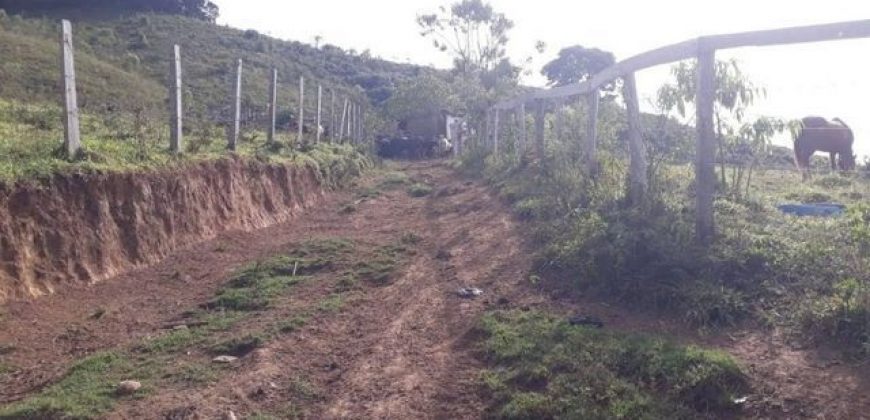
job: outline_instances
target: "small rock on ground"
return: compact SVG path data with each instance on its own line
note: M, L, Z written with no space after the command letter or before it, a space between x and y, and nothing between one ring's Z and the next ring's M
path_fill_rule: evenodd
M123 395L128 395L134 393L142 387L141 383L137 381L131 380L126 380L119 383L117 387L117 393Z
M222 355L214 358L212 361L216 363L231 363L237 360L239 358L238 357L227 355Z

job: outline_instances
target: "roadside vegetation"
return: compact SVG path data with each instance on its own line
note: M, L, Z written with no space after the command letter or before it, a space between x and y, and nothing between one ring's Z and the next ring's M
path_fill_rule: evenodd
M723 149L740 149L742 142L760 141L749 155L751 166L725 160L718 171L720 186L715 208L719 232L713 247L699 247L694 238L692 172L683 152L691 138L684 132L670 130L664 125L647 125L645 137L652 146L650 152L649 192L643 203L630 203L625 195L627 155L619 136L626 129L618 106L605 103L602 108L600 148L602 168L598 178L589 177L578 139L547 131L547 153L540 159L530 151L518 158L514 146L515 132L507 130L505 150L500 156L470 153L462 166L487 178L531 228L538 246L536 271L557 287L608 297L613 300L662 312L704 329L734 326L748 322L784 329L797 338L834 344L856 358L870 357L870 290L866 268L870 262L868 227L870 208L863 201L870 192L870 184L862 173L819 175L804 184L797 173L764 163L774 161L779 150L769 146L770 134L753 138L751 130L737 130L723 140L736 143ZM843 217L826 218L789 216L779 211L775 205L796 202L840 202L848 207ZM561 111L574 132L579 132L586 110L572 105Z
M482 381L493 402L493 417L512 419L693 419L726 414L737 408L734 402L749 388L739 368L729 356L721 352L674 344L664 339L622 334L583 326L572 326L568 322L540 312L498 311L489 314L482 321L485 358L494 366L483 374Z

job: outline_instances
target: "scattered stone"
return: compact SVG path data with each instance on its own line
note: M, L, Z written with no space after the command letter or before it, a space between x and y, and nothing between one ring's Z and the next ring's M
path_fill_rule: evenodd
M483 290L473 287L463 287L457 290L458 296L465 298L472 298L477 297L483 294Z
M239 357L228 355L222 355L214 358L212 361L216 363L231 363L237 360L238 358Z
M436 254L435 258L442 261L446 261L450 259L452 256L449 251L448 251L444 249L439 249Z
M591 326L599 329L604 327L604 322L598 318L590 316L580 315L576 315L568 319L569 325Z
M237 420L237 417L231 409L224 417L224 420Z
M134 393L142 387L141 383L137 381L131 380L126 380L119 383L116 390L119 395L129 395Z

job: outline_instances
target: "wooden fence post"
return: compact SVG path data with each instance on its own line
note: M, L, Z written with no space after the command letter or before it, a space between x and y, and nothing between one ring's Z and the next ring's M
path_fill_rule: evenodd
M536 102L536 106L534 118L536 151L539 161L543 165L545 158L545 147L544 143L545 131L545 105L543 99L538 99Z
M696 188L696 235L698 242L705 245L712 242L715 232L714 218L715 170L715 135L713 122L715 91L715 50L700 47L698 57L698 65L696 101L697 117L696 123L697 135L695 177Z
M237 60L237 67L236 78L234 86L234 103L233 126L232 125L228 141L228 149L232 151L236 150L239 138L240 131L241 109L241 98L243 62L242 58Z
M300 76L299 81L299 96L298 121L298 126L297 143L302 143L303 139L304 112L304 77Z
M64 148L68 158L72 159L79 155L81 151L81 145L79 115L77 100L73 41L71 23L67 20L62 20L61 31L61 52L62 82L64 101Z
M640 204L645 197L648 186L647 174L648 170L648 165L646 157L646 149L643 141L639 107L639 102L634 74L631 73L624 76L623 94L626 105L628 119L629 133L630 162L629 185L629 198L633 204Z
M315 142L319 143L321 139L321 129L322 107L322 86L318 84L317 93L317 104L316 121L316 125L315 129L316 131L316 135Z
M594 178L598 176L600 168L597 158L597 127L599 107L599 93L597 89L590 93L587 98L588 104L588 114L585 149L589 175Z
M267 135L267 140L269 144L274 143L276 131L277 111L277 100L278 70L273 68L270 82L269 99L269 105L270 123Z
M181 55L179 45L174 45L171 64L170 103L170 113L171 117L170 126L170 151L177 154L181 151L183 133L182 78Z

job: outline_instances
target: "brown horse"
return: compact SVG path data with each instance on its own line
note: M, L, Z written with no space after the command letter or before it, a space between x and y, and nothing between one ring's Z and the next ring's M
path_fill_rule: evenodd
M809 177L810 159L815 152L820 151L829 153L832 171L841 170L847 171L855 169L855 157L852 149L854 138L852 130L840 118L835 118L830 122L821 117L809 116L800 120L800 126L795 134L794 143L794 152L796 165L803 175L804 179ZM839 166L838 164L837 155L839 155Z

